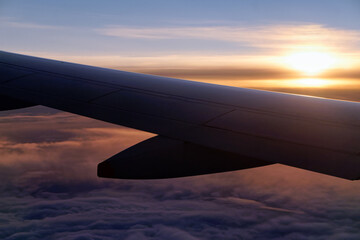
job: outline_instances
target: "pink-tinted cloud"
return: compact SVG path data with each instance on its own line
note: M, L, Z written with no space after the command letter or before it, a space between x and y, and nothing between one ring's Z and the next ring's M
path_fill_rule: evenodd
M180 239L356 239L360 237L358 229L360 188L359 183L339 179L280 165L227 173L167 180L138 181L101 179L96 177L96 164L110 156L153 135L61 112L45 113L48 109L36 107L33 111L38 113L32 115L28 110L4 113L0 117L1 148L0 171L0 239L7 239Z

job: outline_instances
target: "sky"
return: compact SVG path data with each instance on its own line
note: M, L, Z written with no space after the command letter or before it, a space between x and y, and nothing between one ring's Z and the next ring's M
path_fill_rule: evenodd
M358 0L332 1L230 1L139 1L105 1L101 3L97 1L15 1L0 0L0 31L2 35L0 45L2 50L124 70L244 87L248 87L309 94L310 88L326 86L330 95L316 92L322 96L352 100L359 98L350 90L359 87L359 82L355 80L360 76L360 35L359 28L360 4ZM291 81L295 78L306 79L299 82ZM333 94L333 88L337 88L337 94Z
M38 107L0 112L0 239L69 239L73 240L94 239L152 239L360 239L360 183L323 175L281 165L275 165L233 172L175 179L143 181L101 179L96 176L96 167L98 163L127 148L152 136L151 134L43 107ZM0 50L118 69L234 86L264 89L355 101L359 101L360 53L360 0L298 1L293 0L211 1L136 0L128 1L50 1L0 0Z

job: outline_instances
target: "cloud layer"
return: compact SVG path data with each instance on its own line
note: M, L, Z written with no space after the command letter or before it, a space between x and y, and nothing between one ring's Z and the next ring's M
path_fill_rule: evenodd
M280 165L228 173L168 180L134 181L100 179L96 177L96 164L127 147L153 135L112 125L74 115L36 107L24 112L20 110L0 114L0 149L1 153L0 170L0 238L8 240L19 239L132 239L261 239L358 239L360 235L360 227L358 223L360 212L358 205L360 198L360 186L358 182L351 182Z

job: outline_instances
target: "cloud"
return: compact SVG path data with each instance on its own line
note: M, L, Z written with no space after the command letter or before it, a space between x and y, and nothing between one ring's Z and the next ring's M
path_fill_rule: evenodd
M0 17L0 27L20 28L24 29L43 30L55 30L64 29L64 27L60 26L50 25L42 24L27 22L23 22L14 20L11 18L6 18L2 17L1 19Z
M230 79L237 80L246 79L244 80L255 79L284 79L295 78L299 75L297 72L285 69L277 68L252 68L230 67L213 67L211 68L200 67L196 68L172 69L167 68L137 69L141 73L157 75L177 78L190 79L204 79L211 80L215 79L220 80L228 80Z
M48 114L46 108L34 107L37 113L32 116L29 111L16 110L16 114L3 114L0 118L0 238L5 240L22 239L130 239L191 239L359 239L358 222L360 215L358 204L360 197L360 186L358 182L352 182L280 165L227 173L176 179L143 181L100 179L95 176L96 164L110 156L153 135L142 132L108 124L71 114L59 112ZM24 116L31 117L34 121L28 121ZM39 133L49 137L36 137ZM49 141L51 135L55 136L53 141ZM11 125L11 118L15 119ZM15 137L13 132L18 132Z
M102 35L125 38L148 39L158 40L165 39L191 39L212 40L241 43L250 46L264 48L276 48L280 49L284 48L309 47L315 46L320 49L323 46L344 49L343 43L345 42L354 46L359 42L360 36L360 32L356 30L348 30L332 28L317 24L295 24L291 25L281 25L243 26L230 26L180 27L158 27L154 28L148 27L110 26L95 30Z
M302 76L299 72L292 70L284 60L287 53L276 53L240 54L236 53L230 54L218 54L190 52L181 52L170 54L153 53L149 54L144 53L131 55L118 54L106 55L97 54L91 55L67 55L44 52L24 52L21 54L34 55L40 57L55 59L59 60L122 70L126 71L146 73L173 77L188 78L205 78L212 79L216 77L226 79L232 78L251 79L289 78ZM333 78L357 78L359 74L358 70L360 51L353 50L353 54L341 53L335 53L338 61L335 69L329 70L323 73L320 77Z

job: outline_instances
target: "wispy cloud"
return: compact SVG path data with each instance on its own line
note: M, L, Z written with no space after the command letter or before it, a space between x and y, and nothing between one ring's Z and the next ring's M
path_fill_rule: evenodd
M151 39L155 40L164 39L192 39L213 40L233 42L241 43L250 46L266 48L286 48L300 46L307 47L314 46L321 47L321 46L342 48L344 42L351 44L359 43L360 36L360 32L355 30L348 30L332 28L316 24L299 24L297 25L270 25L249 27L235 26L183 27L158 27L154 28L144 27L110 26L101 29L97 29L97 32L104 35L124 38Z
M15 20L11 18L0 18L0 27L20 28L26 29L30 29L49 30L55 30L64 29L64 27L56 25L50 25L42 24L31 22L26 22Z
M152 73L152 70L167 69L179 70L184 69L191 69L228 68L247 68L252 67L256 68L260 67L264 68L275 65L279 66L280 57L271 55L267 56L263 55L245 55L234 54L230 55L222 54L206 54L181 52L174 54L166 54L162 55L158 53L131 56L123 54L115 55L67 55L43 52L23 52L23 54L33 55L39 57L50 58L65 61L118 69L123 70Z

